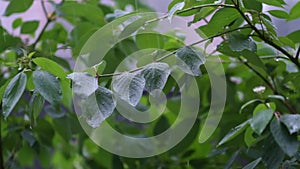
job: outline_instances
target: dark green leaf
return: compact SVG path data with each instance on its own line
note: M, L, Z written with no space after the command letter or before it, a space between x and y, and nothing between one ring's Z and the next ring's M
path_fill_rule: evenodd
M92 94L98 87L97 79L96 78L92 76L87 73L77 72L75 72L68 75L67 78L69 78L73 81L72 84L72 88L74 93L78 95L84 96L88 96Z
M82 106L82 115L86 120L87 123L93 128L97 128L105 119L111 115L116 105L116 101L113 99L113 95L112 91L100 86L101 87L98 87L94 94L90 95L88 98L83 101Z
M239 113L241 114L244 109L248 106L255 103L263 103L263 100L257 99L253 99L255 100L251 100L242 105L242 107L240 109Z
M254 132L251 127L248 127L246 131L245 130L244 141L245 142L248 148L250 148L256 141L255 137L253 136Z
M225 136L218 144L218 146L219 146L231 140L240 134L246 129L249 124L249 121L251 120L248 120L243 123L239 125L234 128L227 134Z
M31 122L31 126L35 126L37 117L38 117L44 106L44 99L39 93L35 91L33 94L33 95L30 100L29 105L29 114Z
M37 137L39 142L48 146L52 146L52 141L55 133L51 125L48 121L43 118L40 118L37 122L37 126L34 128L33 129L34 133L36 133L38 137Z
M55 104L53 105L60 103L62 99L62 92L60 84L58 79L54 76L48 72L44 71L35 71L33 75L35 88L44 98L46 100L52 104Z
M263 7L262 3L256 0L243 0L243 5L244 3L245 8L258 11L261 12L263 8Z
M142 76L146 81L145 89L149 92L151 93L153 90L158 89L163 89L164 85L165 85L167 80L170 73L169 65L165 63L159 62L161 63L156 62L158 63L153 63L146 65L143 69L141 73Z
M299 145L299 143L297 139L297 135L290 135L286 127L280 123L281 122L277 120L273 120L271 123L270 127L272 135L276 142L287 155L292 156L297 152Z
M268 110L264 110L260 111L255 114L250 122L250 124L252 128L257 134L261 134L264 130L272 118L273 116L274 111L271 109L266 109Z
M7 16L9 16L15 13L20 13L24 12L33 4L33 0L11 0L8 6L5 11L4 15Z
M268 12L273 16L278 17L276 18L286 19L290 16L289 15L287 12L280 10L269 10Z
M245 169L254 169L259 163L262 159L263 158L259 158L254 161L248 164L244 167L242 168Z
M296 19L300 17L300 2L297 2L292 8L290 11L290 16L288 20L292 20Z
M278 169L281 163L285 156L284 152L282 150L273 138L272 136L271 136L264 140L262 147L263 145L263 152L262 159L264 163L267 167L269 169Z
M229 46L231 49L232 50L238 52L242 51L246 49L250 51L255 52L257 51L257 47L255 42L250 38L247 36L243 34L237 33L233 33L229 35L228 42Z
M143 93L143 91L145 84L145 79L135 74L126 72L119 76L113 79L112 85L114 90L119 97L120 95L120 98L128 102L130 105L135 106L138 104L141 97Z
M23 138L23 139L27 141L31 147L33 146L36 141L35 137L34 137L32 132L27 130L25 130L21 132L21 134Z
M299 39L300 34L300 30L296 30L298 31L295 31L291 33L288 35L286 36L295 43L300 43L300 37Z
M285 2L282 0L258 0L256 1L262 2L266 4L279 7L283 7L284 4L285 6Z
M17 74L10 82L6 88L3 95L2 102L2 107L4 118L7 118L17 103L21 97L25 89L27 80L27 75L26 77L25 73L21 72L22 73Z
M34 34L37 29L39 25L39 21L26 21L28 22L24 22L21 27L21 33L24 34Z
M200 66L201 65L205 63L205 58L203 54L199 51L196 50L191 47L186 46L177 50L176 55L178 59L177 60L177 64L181 70L188 74L196 76L200 76L201 75Z
M299 131L300 131L300 115L283 115L280 119L285 125L288 129L291 135L292 134L293 134Z

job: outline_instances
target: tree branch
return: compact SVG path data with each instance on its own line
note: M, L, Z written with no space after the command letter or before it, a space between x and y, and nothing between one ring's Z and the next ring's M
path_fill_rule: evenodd
M1 117L2 112L1 111L0 118L0 169L4 169L4 163L3 156L2 141L2 115ZM2 104L1 102L0 106L2 106Z
M300 62L284 49L279 46L272 41L272 40L268 38L256 28L256 26L252 24L251 20L245 15L241 9L240 9L238 4L239 4L238 0L236 4L234 0L231 0L234 5L236 10L237 10L247 23L257 34L260 38L261 39L266 43L270 45L279 51L283 54L287 56L290 60L291 61L300 69Z
M296 60L300 59L299 58L300 52L300 45L298 48L295 56Z

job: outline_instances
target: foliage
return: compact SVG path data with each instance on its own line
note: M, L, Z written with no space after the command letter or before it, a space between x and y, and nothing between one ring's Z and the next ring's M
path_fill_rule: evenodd
M169 13L156 18L150 18L149 22L158 22L164 19L171 21L176 16L190 16L194 18L191 24L207 22L196 29L199 35L199 42L186 46L176 40L182 38L169 32L168 37L152 33L122 40L105 55L104 61L81 72L73 72L70 65L78 57L83 46L92 34L109 23L131 13L122 10L128 5L141 12L153 10L149 7L137 1L116 0L114 7L104 5L95 0L79 2L75 1L49 2L55 9L50 14L45 7L45 1L40 1L46 20L45 26L41 21L23 21L24 18L16 18L12 25L14 31L9 31L0 25L0 83L1 117L0 168L32 168L36 167L49 168L205 168L242 168L246 169L259 168L277 169L282 168L298 168L300 164L299 138L300 128L300 60L299 29L286 36L278 36L272 18L279 18L288 21L300 18L300 2L296 3L288 12L284 8L286 2L282 0L203 0L173 0L169 5ZM87 113L81 115L91 127L97 128L103 120L109 121L117 130L131 135L144 136L156 135L168 129L175 120L180 108L180 88L170 75L177 68L184 74L195 77L201 97L198 118L187 136L177 146L162 154L147 158L127 158L112 154L98 147L86 134L81 127L72 104L72 95L80 96L84 100L83 105ZM211 92L209 74L204 66L206 62L212 62L217 55L226 73L227 87L227 99L223 117L210 139L203 143L198 142L200 129L204 124L210 106ZM149 98L156 96L159 88L166 93L167 103L163 115L150 124L137 124L124 119L115 108L116 104L112 93L116 91L121 99L140 110L146 110L150 108ZM124 58L137 51L146 48L158 48L169 52L151 63L122 72L113 72ZM5 10L4 16L20 14L30 10L34 0L11 0ZM133 21L127 25L126 31L138 30L144 25ZM72 60L57 56L62 51L71 51ZM177 62L172 65L164 61L169 57L175 57ZM277 10L263 11L265 5L275 6ZM207 47L217 43L213 53L208 54ZM21 39L23 35L29 35L34 42ZM205 43L206 48L200 49L194 45ZM71 30L67 29L63 22L73 25ZM99 105L97 111L90 105ZM13 32L19 29L19 35ZM36 31L40 25L41 32Z

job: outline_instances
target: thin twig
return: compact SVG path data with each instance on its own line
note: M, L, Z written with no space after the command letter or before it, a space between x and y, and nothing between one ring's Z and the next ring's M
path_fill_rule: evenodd
M300 45L298 48L295 56L296 60L300 59L299 58L300 52Z

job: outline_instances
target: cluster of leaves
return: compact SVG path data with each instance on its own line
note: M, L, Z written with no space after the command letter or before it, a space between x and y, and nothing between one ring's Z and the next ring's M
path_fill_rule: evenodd
M46 21L45 26L39 21L26 21L18 17L12 24L12 28L21 34L14 36L0 25L0 61L2 70L0 75L1 123L1 167L12 168L37 167L50 168L146 168L194 168L241 168L250 169L263 166L270 169L299 167L300 160L299 141L300 119L299 111L300 81L299 43L300 29L280 38L272 21L272 16L288 21L300 18L300 3L296 3L289 12L284 11L285 1L281 0L202 0L173 0L169 5L169 13L161 18L171 20L174 15L195 17L189 24L207 22L196 30L202 39L195 44L206 42L203 53L207 53L206 49L218 43L217 48L207 58L198 50L190 46L184 46L176 40L176 34L170 33L168 37L155 33L139 35L121 41L105 55L104 62L84 72L72 72L69 64L72 60L56 56L63 50L71 52L74 60L78 57L81 49L92 34L111 21L129 13L124 11L127 5L131 5L135 10L150 11L151 9L142 3L132 0L116 0L116 11L111 7L101 4L97 0L81 1L63 1L59 4L49 1L55 9L50 13L45 7L46 2L41 1ZM170 127L180 108L180 91L174 79L169 75L174 68L160 60L144 66L136 70L120 73L112 81L110 75L121 61L135 51L148 48L156 48L172 52L178 60L176 66L183 72L196 77L201 98L198 120L184 139L168 152L151 158L131 159L111 154L97 147L82 130L72 107L72 90L84 100L83 107L87 113L83 115L92 127L98 127L103 120L108 120L117 130L132 135L156 135ZM203 66L199 67L207 61L214 61L215 56L221 57L228 82L228 95L224 116L210 140L200 144L197 139L200 129L210 106L210 83L208 74ZM151 124L137 124L124 119L115 108L114 94L138 109L144 110L150 108L147 92L154 95L157 88L167 94L167 108L161 117ZM23 13L30 10L34 0L11 0L4 13L6 17ZM276 6L279 10L262 11L265 5ZM30 35L34 41L30 42L21 39L22 35ZM71 31L67 30L64 23L72 25ZM36 31L40 25L43 29L38 35ZM256 86L264 86L254 90Z

